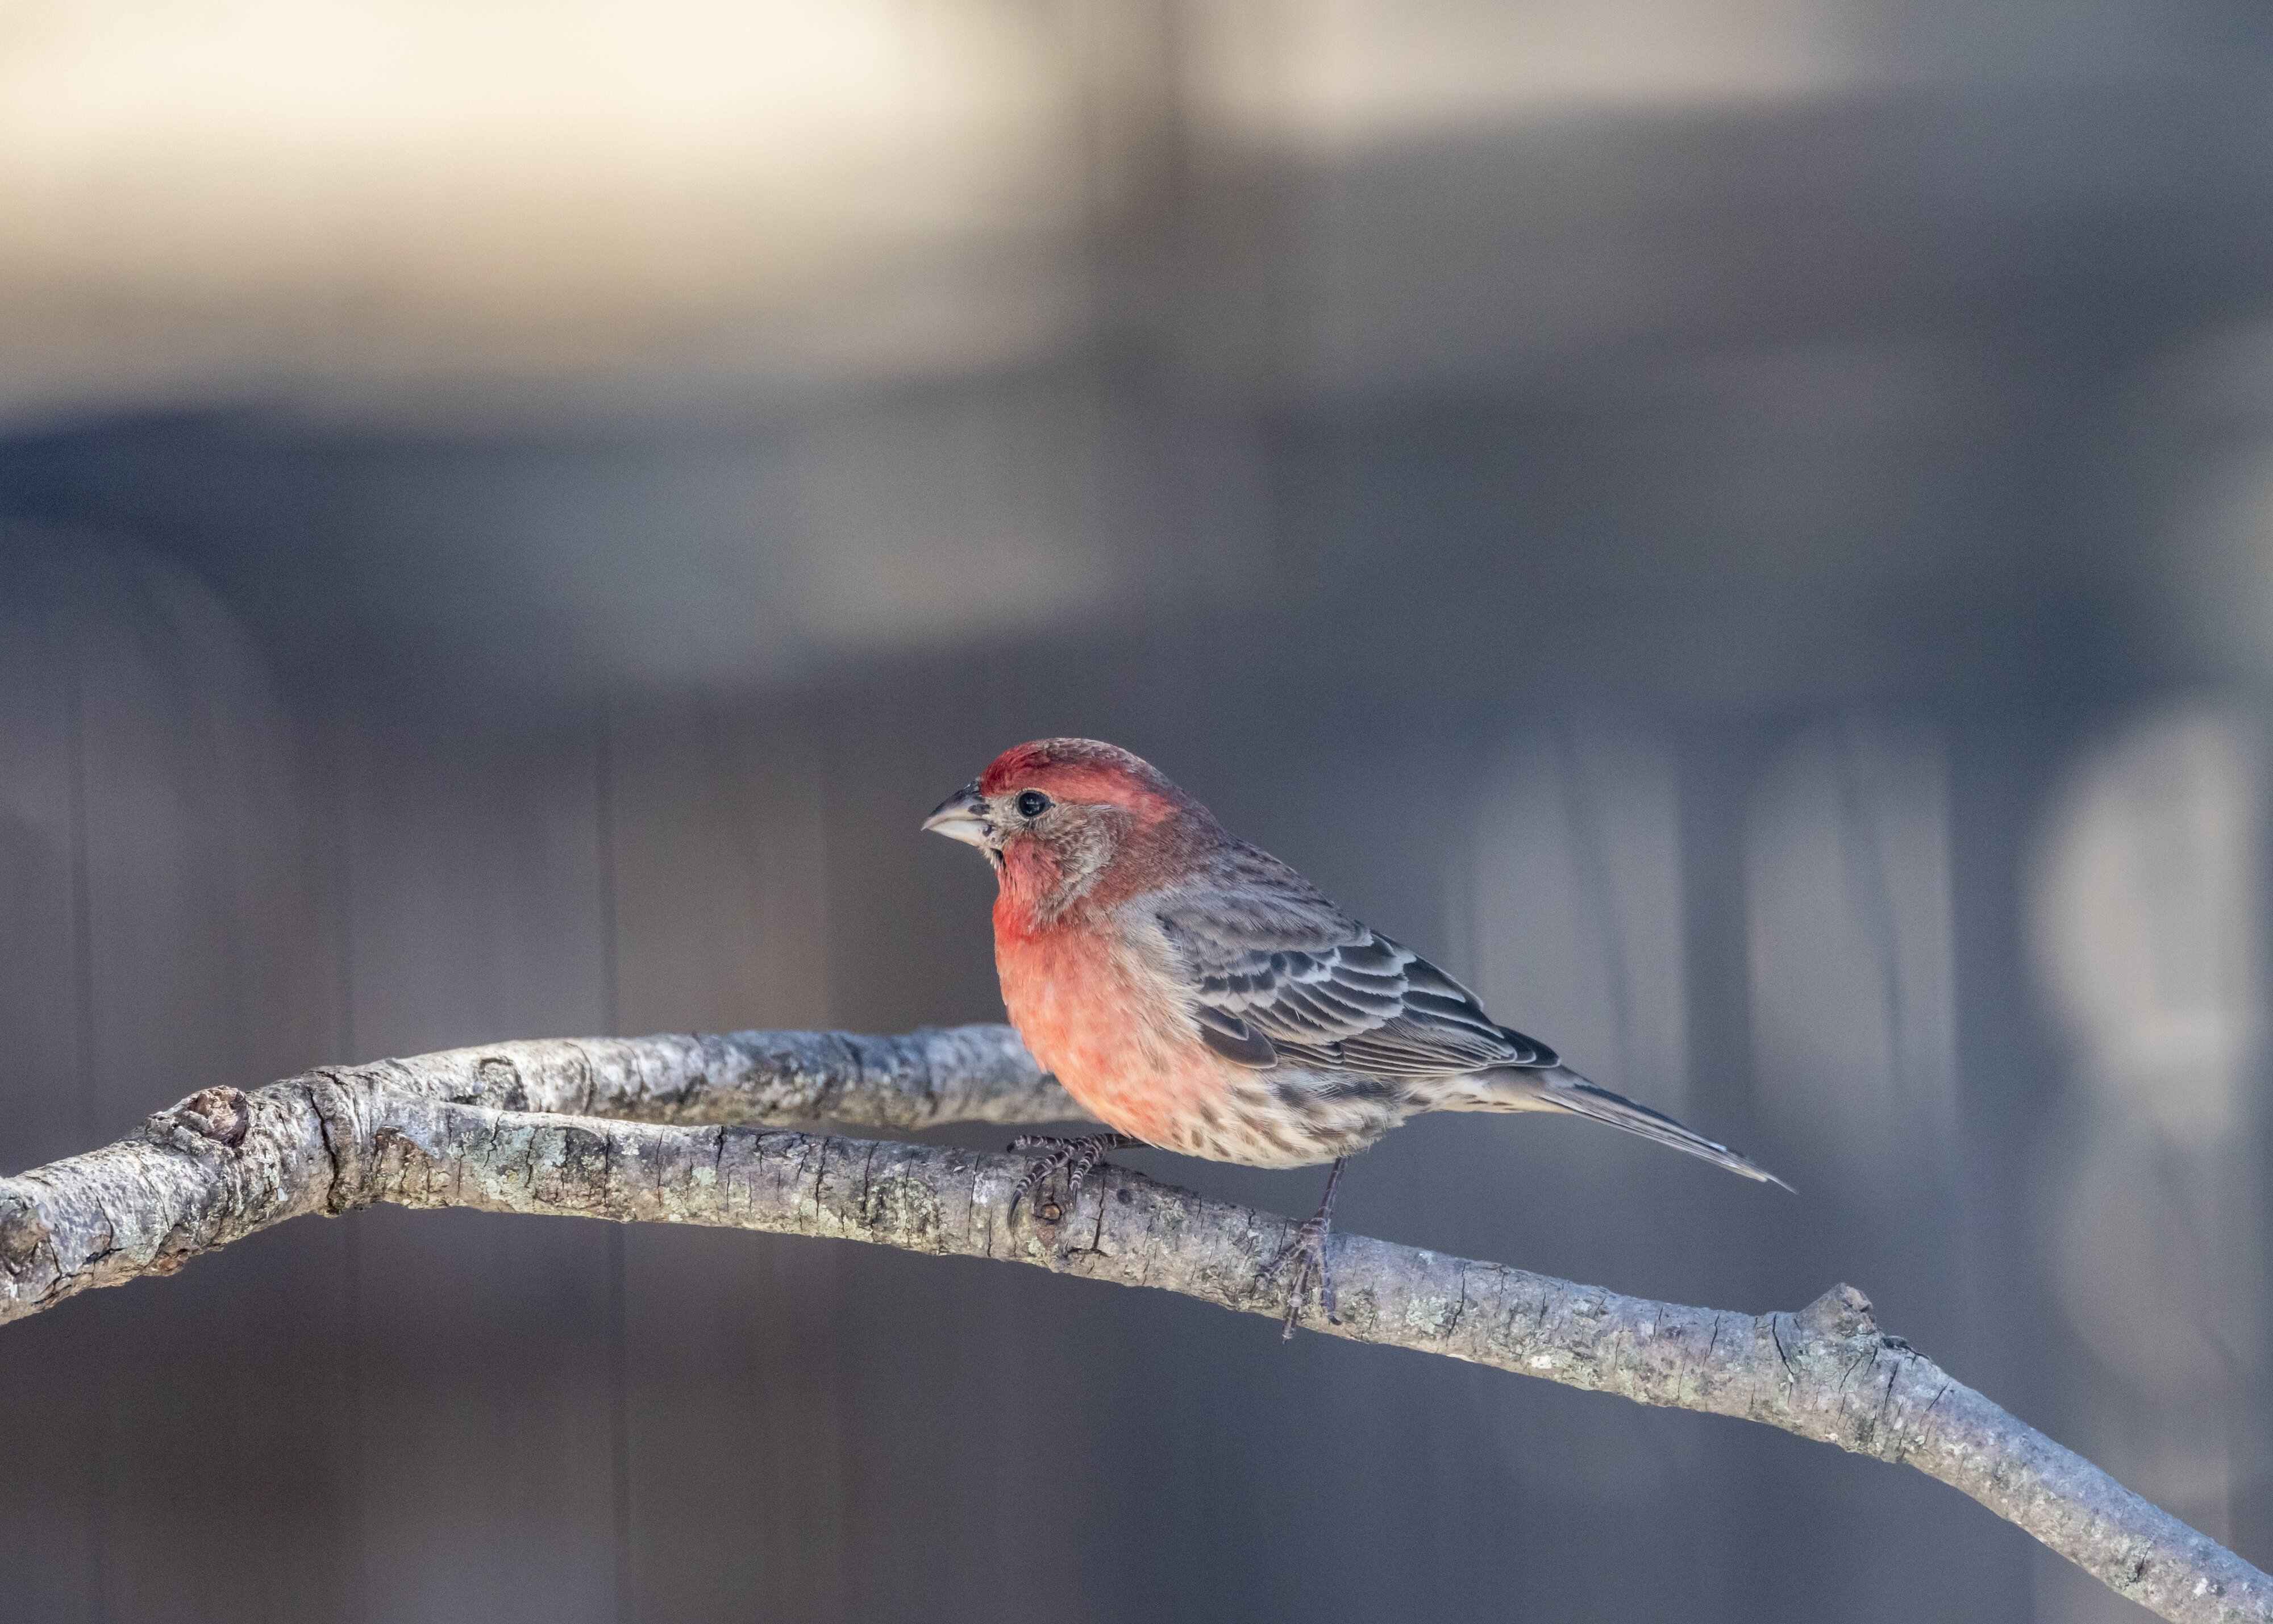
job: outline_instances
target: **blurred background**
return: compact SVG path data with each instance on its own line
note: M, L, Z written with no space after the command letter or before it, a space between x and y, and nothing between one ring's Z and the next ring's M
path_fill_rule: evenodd
M1128 0L8 2L0 5L0 1163L11 1171L112 1139L198 1087L509 1037L997 1019L983 866L915 823L1004 745L1054 732L1123 742L1601 1080L1745 1147L1799 1186L1794 1199L1583 1125L1454 1117L1418 1121L1355 1164L1338 1214L1349 1229L1696 1304L1789 1310L1845 1278L1932 1358L2257 1562L2269 1561L2268 744L2273 737L2273 19L2261 4L2083 0ZM1773 1432L1307 1336L1186 1302L1019 1270L769 1237L379 1210L286 1230L0 1333L0 1615L10 1620L1555 1619L2096 1620L2142 1617L1946 1487ZM1136 1154L1133 1165L1218 1195L1307 1213L1320 1180Z

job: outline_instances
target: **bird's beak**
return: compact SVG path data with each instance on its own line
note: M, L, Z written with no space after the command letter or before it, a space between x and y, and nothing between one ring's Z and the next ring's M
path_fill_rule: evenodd
M920 828L985 849L990 846L994 830L987 817L986 804L975 782L964 787L936 807L923 822Z

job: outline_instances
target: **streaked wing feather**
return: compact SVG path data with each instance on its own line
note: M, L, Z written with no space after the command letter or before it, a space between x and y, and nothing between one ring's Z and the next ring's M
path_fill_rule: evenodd
M1278 1063L1278 1052L1272 1041L1252 1028L1249 1023L1211 1005L1195 1005L1194 1014L1199 1024L1203 1041L1218 1053L1237 1064L1258 1069L1267 1068Z
M1164 905L1157 916L1191 976L1194 1013L1209 1046L1243 1066L1269 1066L1262 1052L1314 1069L1384 1076L1443 1076L1492 1066L1553 1066L1557 1057L1545 1045L1495 1024L1468 990L1409 949L1355 921L1281 868L1271 890L1215 892L1206 899Z

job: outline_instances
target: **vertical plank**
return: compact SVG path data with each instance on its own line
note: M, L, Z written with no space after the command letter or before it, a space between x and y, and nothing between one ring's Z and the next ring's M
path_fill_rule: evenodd
M630 1446L631 1617L645 1620L845 1619L838 1368L831 1332L839 1269L836 1250L782 1238L640 1226L623 1234ZM620 1019L626 1031L811 1026L827 1023L827 920L820 770L808 729L762 704L686 701L619 707L611 731L612 819Z
M326 1052L319 928L308 893L296 762L274 682L250 639L211 594L177 570L121 551L86 561L91 607L83 621L78 669L86 771L89 954L94 983L92 1096L99 1138L126 1131L139 1117L202 1086L284 1075ZM313 1378L328 1340L330 1238L313 1226L217 1260L192 1293L106 1294L89 1323L122 1356L110 1406L117 1490L103 1528L109 1616L141 1620L307 1617L323 1611L337 1568L326 1387Z
M596 1620L610 1617L612 1573L606 1321L606 1231L599 1225L377 1210L359 1215L364 1398L360 1568L371 1576L364 1614L375 1621L517 1617ZM593 1031L602 1023L604 965L594 736L584 717L375 684L352 693L339 722L351 937L348 977L357 1041L367 1054L419 1051L493 1037Z
M799 1026L823 1022L828 1017L830 928L825 866L829 845L821 761L806 721L785 702L685 700L619 707L613 715L620 1012L626 1030Z
M65 962L75 963L76 1137L84 1144L127 1131L139 1116L208 1082L255 1081L307 1063L321 1051L302 970L311 931L292 752L269 677L243 632L202 587L144 555L86 543L51 550L35 605L68 692L66 764L74 916ZM167 1620L296 1618L316 1615L334 1576L323 1391L306 1379L321 1341L327 1247L313 1231L214 1260L193 1292L101 1292L54 1340L72 1363L57 1389L90 1396L96 1426L67 1456L84 1474L85 1617Z
M63 591L64 562L51 548L0 539L0 1164L15 1170L80 1149L86 1126L78 1094L73 973L74 699L69 688L73 650Z
M87 1127L80 1086L78 899L74 876L81 842L73 780L76 765L65 562L52 547L19 537L0 539L0 1165L12 1171L83 1149ZM0 1573L8 1575L0 1615L71 1624L92 1617L95 1593L88 1512L97 1484L91 1469L101 1409L94 1395L68 1379L90 1356L86 1321L55 1314L14 1328L26 1334L0 1339L0 1433L10 1458L38 1463L36 1473L0 1473Z

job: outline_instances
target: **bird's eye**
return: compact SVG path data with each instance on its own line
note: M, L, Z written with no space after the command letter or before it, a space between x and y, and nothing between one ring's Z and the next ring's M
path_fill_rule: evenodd
M1030 819L1038 817L1053 805L1047 796L1037 790L1030 790L1020 794L1014 805L1021 816Z

